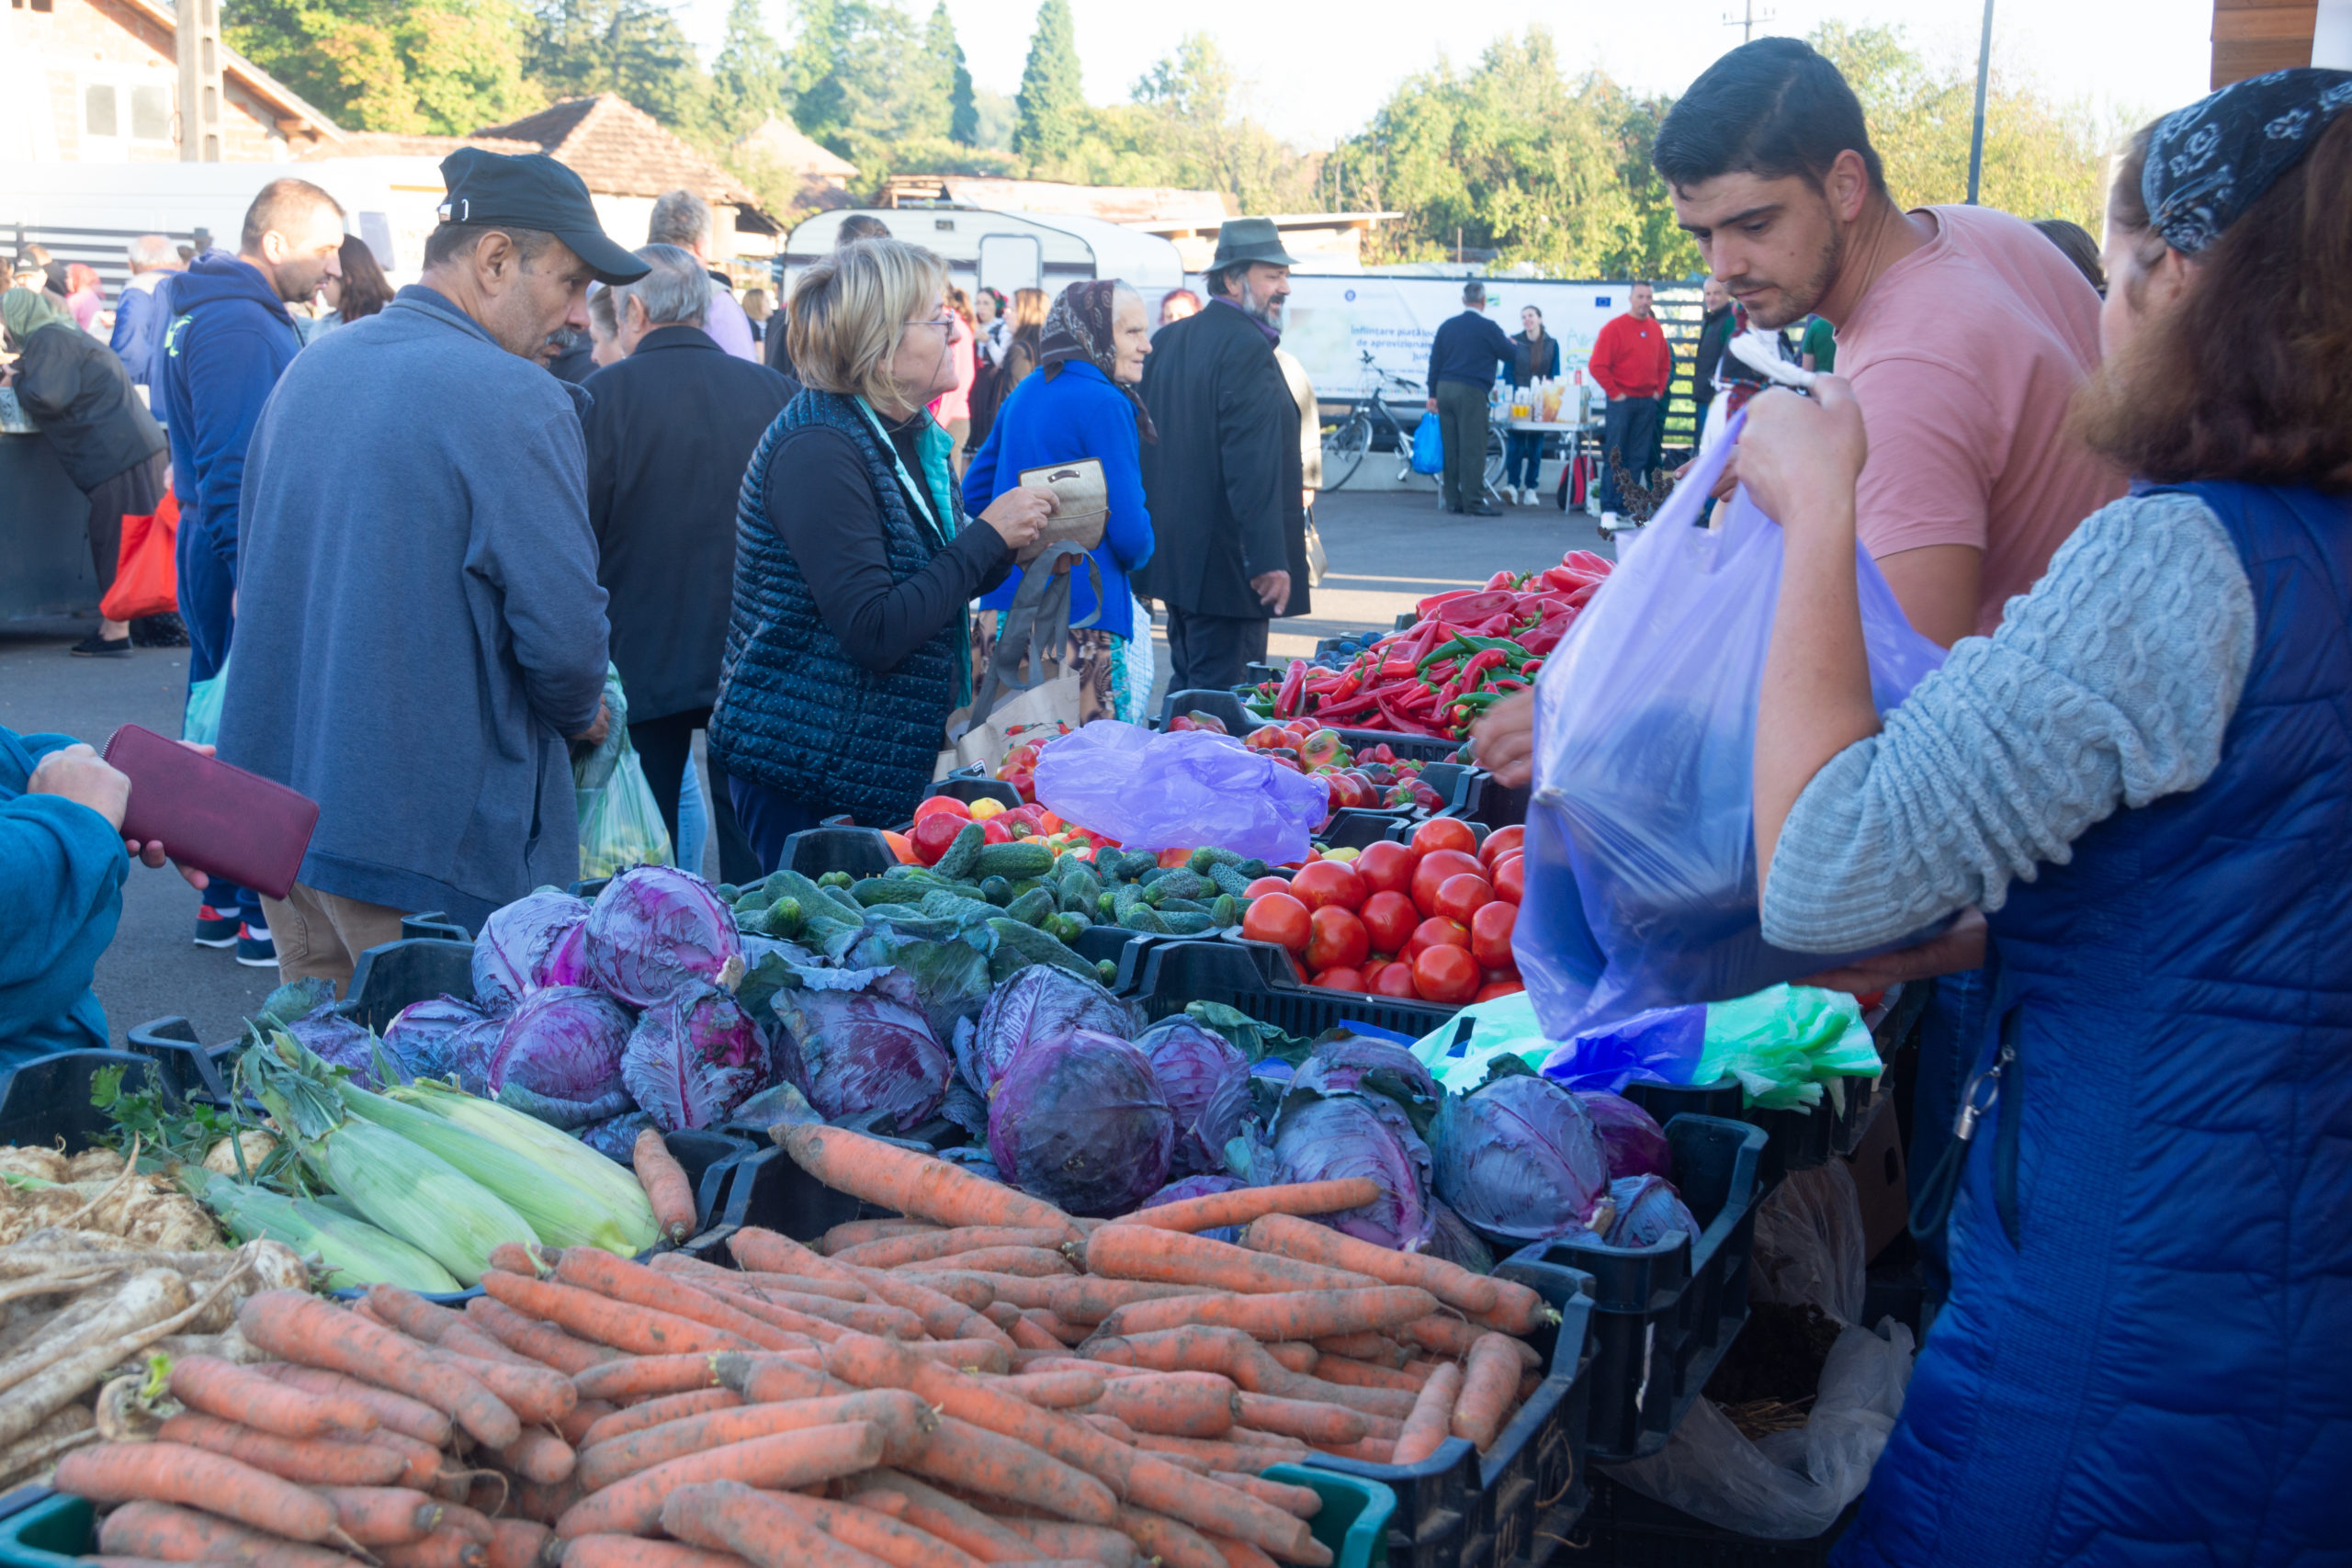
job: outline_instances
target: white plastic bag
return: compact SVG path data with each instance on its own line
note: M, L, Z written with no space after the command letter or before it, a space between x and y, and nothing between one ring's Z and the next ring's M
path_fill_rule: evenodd
M1843 1325L1860 1323L1865 1307L1867 1245L1858 1190L1847 1161L1833 1157L1818 1167L1790 1173L1758 1210L1750 1276L1750 1299L1791 1305L1813 1304Z

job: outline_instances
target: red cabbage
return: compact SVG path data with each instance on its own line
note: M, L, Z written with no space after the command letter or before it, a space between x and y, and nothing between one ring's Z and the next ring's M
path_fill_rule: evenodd
M1177 1135L1172 1169L1182 1176L1222 1171L1226 1167L1225 1144L1237 1134L1251 1105L1250 1064L1241 1052L1219 1033L1180 1015L1161 1021L1134 1042L1145 1055L1176 1119Z
M744 962L732 912L709 885L689 873L664 865L638 865L612 877L588 913L582 946L590 984L633 1008L650 1009L684 987L704 987L731 992L743 975Z
M460 1025L447 1041L447 1076L453 1076L468 1093L482 1097L493 1095L489 1079L505 1028L506 1019L502 1016L492 1016Z
M618 1086L622 1055L632 1030L629 1014L605 995L582 987L547 987L528 995L506 1018L499 1043L485 1074L489 1092L495 1097L511 1083L539 1095L568 1101L592 1101Z
M1588 1224L1608 1188L1607 1157L1593 1121L1572 1093L1544 1078L1521 1074L1498 1077L1466 1097L1446 1096L1432 1136L1437 1193L1473 1226L1491 1235L1533 1240L1558 1235Z
M867 982L859 989L797 987L777 993L772 1007L781 1025L775 1043L778 1069L828 1121L886 1133L909 1131L933 1115L945 1096L954 1064L927 1021L920 987L907 972L896 967L863 973Z
M1022 1048L1005 1067L989 1096L988 1146L996 1165L1014 1186L1079 1216L1123 1215L1163 1184L1169 1172L1175 1138L1175 1119L1143 1054L1124 1038L1082 1029L1061 1038L1035 1042Z
M1640 1175L1611 1181L1608 1190L1617 1212L1605 1237L1608 1246L1624 1247L1648 1247L1668 1240L1678 1231L1694 1246L1702 1230L1670 1181L1658 1175Z
M581 1128L575 1134L582 1143L625 1166L632 1163L636 1140L639 1133L654 1124L651 1118L640 1111L632 1111Z
M1428 1255L1479 1274L1492 1273L1495 1264L1494 1255L1484 1240L1442 1200L1432 1198L1430 1205L1433 1217L1431 1239L1423 1249Z
M1293 1077L1293 1092L1310 1090L1317 1094L1375 1093L1386 1096L1407 1111L1417 1131L1426 1135L1442 1092L1427 1068L1407 1047L1377 1038L1351 1034L1313 1044Z
M279 1027L330 1066L347 1068L354 1083L372 1090L384 1087L376 1074L378 1038L364 1026L337 1013L331 1000ZM392 1053L386 1052L389 1064L397 1071L399 1065Z
M1012 1059L1026 1044L1063 1042L1083 1029L1130 1040L1142 1025L1136 1009L1115 998L1095 981L1049 964L1029 964L995 987L982 1010L978 1028L967 1043L958 1032L958 1065L968 1082L986 1097Z
M769 1080L768 1054L752 1021L729 996L708 987L682 987L647 1010L629 1036L622 1061L622 1078L631 1097L664 1133L714 1125Z
M1661 1127L1641 1106L1619 1095L1604 1091L1577 1091L1577 1097L1593 1122L1605 1150L1609 1175L1612 1179L1643 1175L1669 1176L1671 1169L1671 1151Z
M457 1070L453 1051L454 1041L462 1028L486 1021L481 1009L446 994L408 1005L385 1028L382 1043L412 1077L445 1077Z
M471 965L476 1005L487 1012L503 1012L545 986L582 984L577 954L582 927L591 908L587 901L552 887L541 887L490 914L474 946Z
M1431 1154L1397 1102L1382 1095L1337 1094L1327 1097L1295 1093L1283 1104L1273 1134L1274 1184L1366 1177L1379 1184L1382 1195L1370 1205L1317 1217L1343 1233L1396 1250L1419 1250L1429 1239L1431 1229Z

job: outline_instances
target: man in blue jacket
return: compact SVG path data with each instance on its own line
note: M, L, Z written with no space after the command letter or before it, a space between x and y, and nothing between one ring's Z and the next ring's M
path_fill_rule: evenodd
M170 310L166 286L182 267L176 250L164 236L150 233L134 240L127 249L130 279L119 296L109 344L137 385L152 384L153 361Z
M1500 515L1486 502L1484 476L1488 434L1488 400L1502 368L1516 364L1521 349L1486 313L1485 284L1473 280L1463 288L1464 310L1442 324L1433 335L1429 368L1428 412L1439 418L1443 447L1443 501L1447 513L1484 516Z
M264 186L245 213L238 254L207 250L174 280L167 297L172 313L153 365L150 396L167 428L181 518L175 550L179 604L189 639L190 686L212 679L228 660L234 620L240 502L248 442L276 384L300 347L287 302L310 299L324 276L338 276L343 212L329 193L307 182L285 177ZM235 948L237 962L254 967L276 964L276 953L255 893L218 884L199 910L196 941L201 946Z

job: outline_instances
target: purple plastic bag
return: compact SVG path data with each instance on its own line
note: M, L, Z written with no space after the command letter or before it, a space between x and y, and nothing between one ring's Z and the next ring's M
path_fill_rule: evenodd
M1521 972L1547 1036L1565 1041L1595 1022L1664 1006L1731 999L1832 967L1852 955L1802 954L1770 947L1761 939L1753 846L1752 762L1761 676L1772 630L1782 558L1781 532L1741 488L1704 529L1697 516L1745 423L1735 418L1629 548L1538 677L1533 790L1527 823L1526 888L1514 943ZM1944 650L1914 631L1870 556L1857 547L1858 588L1875 706L1883 714L1943 661Z
M1046 747L1035 770L1037 799L1061 818L1117 840L1129 851L1216 847L1276 864L1300 860L1309 852L1311 834L1329 814L1329 794L1320 780L1290 771L1232 737L1200 730L1161 733L1111 720L1097 720Z
M1703 1053L1707 1009L1702 1005L1653 1009L1619 1021L1589 1028L1555 1047L1541 1066L1542 1076L1578 1091L1606 1091L1613 1095L1634 1081L1687 1083Z

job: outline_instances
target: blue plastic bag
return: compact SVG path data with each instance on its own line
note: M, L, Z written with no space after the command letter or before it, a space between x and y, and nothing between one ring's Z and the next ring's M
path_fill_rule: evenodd
M1415 428L1409 462L1412 472L1427 475L1442 474L1443 467L1442 437L1439 421L1433 412L1425 413Z
M216 744L232 656L224 659L212 678L190 684L184 713L183 739L190 744L206 745Z
M1277 864L1302 860L1310 851L1311 834L1329 813L1329 793L1321 780L1290 771L1231 737L1201 730L1161 733L1110 720L1098 720L1046 746L1035 771L1037 801L1064 819L1114 838L1131 852L1214 846Z
M1566 1041L1591 1025L1657 1008L1741 998L1861 955L1800 954L1767 946L1760 934L1753 847L1752 763L1760 680L1771 633L1782 558L1781 531L1741 488L1707 529L1694 523L1740 432L1737 420L1702 457L1653 522L1641 532L1538 678L1534 787L1527 824L1526 890L1515 942L1521 969L1548 1035ZM1942 662L1943 649L1914 632L1870 556L1856 550L1860 604L1875 706L1883 714Z

